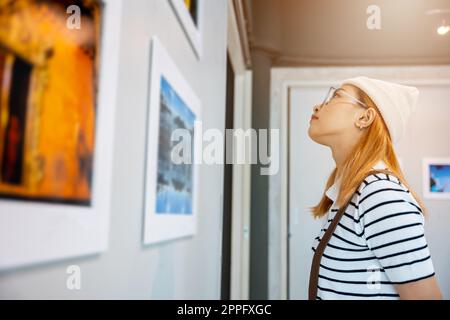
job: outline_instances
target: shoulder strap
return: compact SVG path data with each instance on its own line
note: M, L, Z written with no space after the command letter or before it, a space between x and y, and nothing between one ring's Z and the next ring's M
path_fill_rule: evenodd
M309 300L315 300L317 297L317 290L318 280L320 265L321 258L326 247L346 209L351 201L352 197L350 197L344 205L339 209L319 243L314 254L313 258L310 272L309 289ZM380 173L392 174L392 172L385 170L371 170L363 178L360 183L361 183L369 176L373 174Z

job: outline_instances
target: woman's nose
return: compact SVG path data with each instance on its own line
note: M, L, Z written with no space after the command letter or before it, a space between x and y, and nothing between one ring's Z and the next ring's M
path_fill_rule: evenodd
M315 105L313 109L313 112L316 113L318 112L320 108L319 105Z

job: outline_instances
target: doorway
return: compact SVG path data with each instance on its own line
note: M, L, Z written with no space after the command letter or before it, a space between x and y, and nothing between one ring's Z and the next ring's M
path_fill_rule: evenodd
M230 153L232 150L225 140L224 159L224 171L223 206L223 218L222 253L221 298L223 300L229 300L231 295L231 269L232 225L232 214L233 168L233 164L227 164L227 153ZM233 129L234 109L234 83L235 75L231 63L229 55L227 55L226 91L226 104L225 125L225 129Z
M250 159L244 163L236 164L232 161L224 162L223 216L223 228L221 256L221 282L220 295L222 299L239 300L249 299L250 234L250 198L251 166ZM249 51L245 36L245 30L239 27L244 25L240 12L242 12L240 2L229 1L227 7L228 17L227 61L226 68L226 108L224 128L246 132L252 128L252 73L249 69L252 62L245 53ZM234 131L231 136L225 132L224 160L232 160L237 150L235 143Z
M366 76L418 87L421 92L422 101L447 101L441 97L448 92L450 69L443 67L426 66L418 67L412 72L408 67L397 66L395 67L334 67L312 68L272 68L271 101L271 127L281 129L281 149L280 175L269 177L269 217L277 226L270 235L269 252L269 299L306 299L312 254L311 246L320 229L320 220L313 219L308 208L318 203L323 194L326 181L335 165L329 148L315 143L307 135L308 122L314 105L323 100L329 86L339 86L343 80L362 74ZM416 184L416 189L420 190L422 167L423 146L431 147L428 141L435 141L433 148L442 148L444 134L436 131L447 127L444 123L430 131L426 126L430 123L438 123L440 119L448 119L441 115L436 118L437 111L448 112L444 105L434 103L433 108L436 112L430 112L428 108L418 106L416 116L411 119L411 125L417 129L411 131L396 148L398 156L404 160L405 175ZM429 242L431 247L435 243L442 243L442 239L435 235L440 232L430 232ZM435 250L435 256L447 256L447 251ZM438 227L430 223L428 227L430 231ZM416 148L421 142L422 150Z

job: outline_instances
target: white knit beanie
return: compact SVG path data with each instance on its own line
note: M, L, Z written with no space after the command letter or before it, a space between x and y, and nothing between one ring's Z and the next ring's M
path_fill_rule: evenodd
M353 85L364 91L372 100L376 105L381 114L390 134L391 139L394 144L400 140L404 133L408 122L411 115L414 111L416 107L419 94L419 91L416 87L406 86L390 82L370 78L362 76L361 76L345 80L341 85L348 84Z

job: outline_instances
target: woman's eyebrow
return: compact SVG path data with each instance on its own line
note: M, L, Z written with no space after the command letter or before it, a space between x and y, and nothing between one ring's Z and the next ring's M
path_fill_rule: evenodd
M335 93L340 94L340 91L344 91L344 92L346 91L342 88L338 88L335 92Z

